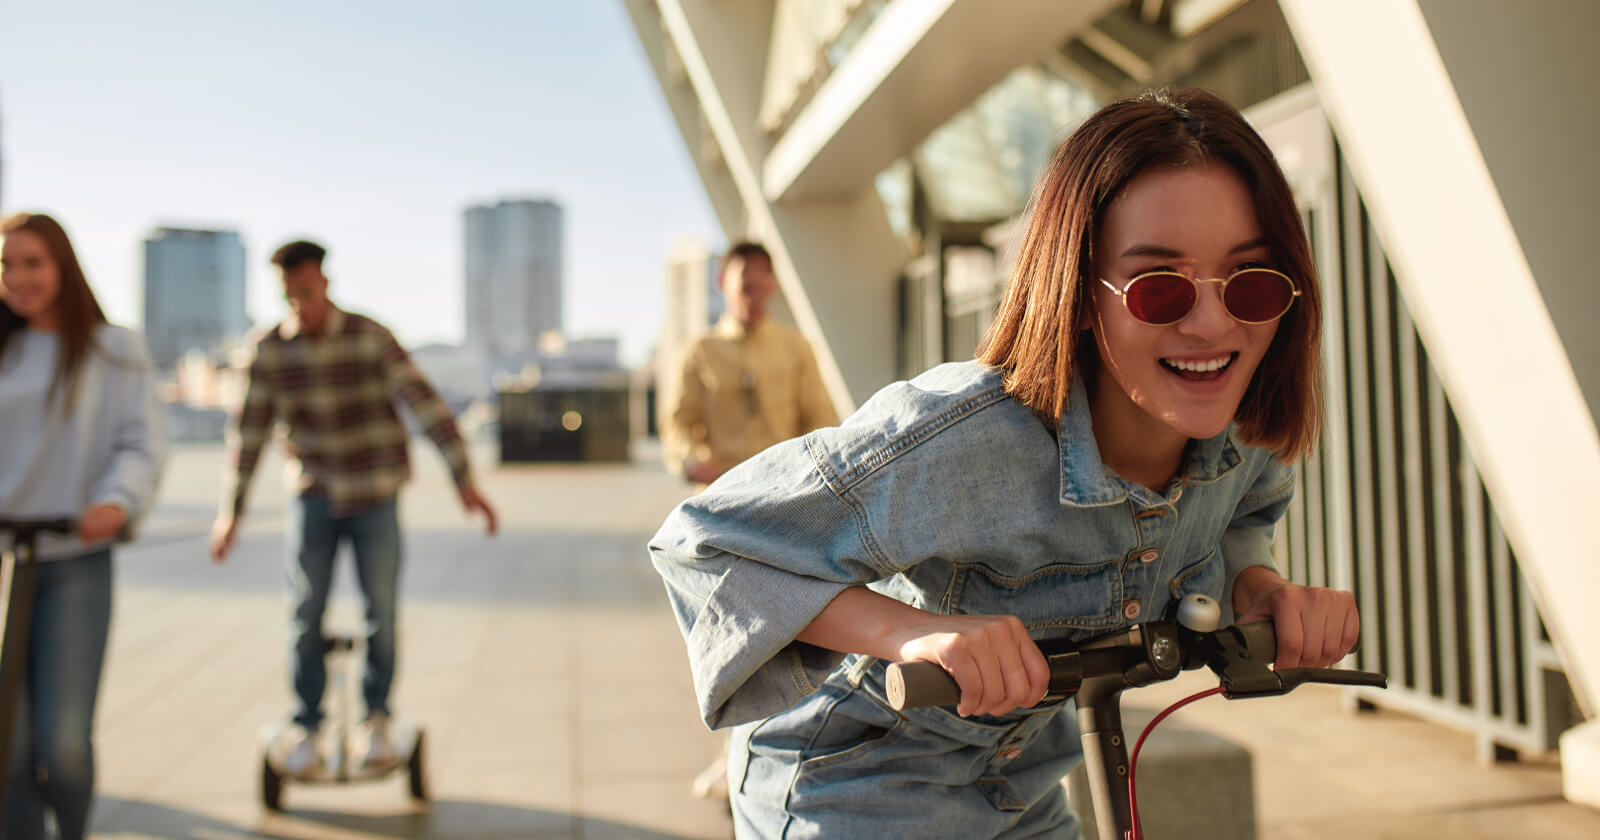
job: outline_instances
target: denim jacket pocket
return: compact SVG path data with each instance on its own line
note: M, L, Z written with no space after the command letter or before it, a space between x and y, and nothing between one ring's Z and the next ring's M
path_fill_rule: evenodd
M1016 615L1037 639L1039 631L1064 630L1101 630L1119 625L1122 621L1123 582L1117 559L1101 563L1085 564L1061 562L1033 567L1021 575L1007 574L986 563L955 563L953 577L942 606L947 612L971 615Z
M1227 593L1221 592L1225 582L1225 571L1219 550L1214 550L1200 560L1181 569L1170 581L1169 587L1172 598L1176 601L1189 594L1201 594L1221 602Z
M800 770L802 774L849 761L893 742L903 729L906 719L869 698L859 688L847 687L835 701L829 705L823 719L811 738L811 742L801 754ZM824 691L836 688L830 684Z

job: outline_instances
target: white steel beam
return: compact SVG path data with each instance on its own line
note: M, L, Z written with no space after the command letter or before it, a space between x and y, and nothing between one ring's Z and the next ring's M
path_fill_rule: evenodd
M748 236L762 241L771 252L786 307L796 325L812 343L825 383L841 414L848 414L857 403L895 377L896 278L907 258L906 249L890 228L885 211L869 181L850 194L813 202L795 202L781 207L767 200L760 186L759 169L769 146L758 126L772 3L731 3L712 0L659 0L655 4L639 3L635 16L654 15L666 41L681 60L684 76L697 104L697 117L715 144L741 210L737 222L723 214L724 231L730 239ZM679 115L681 128L687 115Z
M1075 34L1083 31L1119 2L1112 0L895 0L886 7L840 65L829 76L767 155L762 175L766 199L773 202L850 194L870 184L872 178L1020 65L1040 59Z

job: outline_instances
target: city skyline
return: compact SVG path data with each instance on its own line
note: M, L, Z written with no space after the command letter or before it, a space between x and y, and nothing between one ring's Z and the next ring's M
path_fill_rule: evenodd
M36 210L53 214L67 227L98 296L114 321L141 327L138 281L141 239L157 226L237 230L245 250L249 316L258 323L276 322L285 312L267 257L286 240L311 237L329 248L327 267L334 302L386 321L407 344L464 343L462 211L475 204L513 196L546 197L563 205L566 221L565 324L572 337L617 336L630 365L645 361L659 329L660 277L675 242L686 236L720 239L717 224L620 4L482 3L451 10L450 27L440 28L438 8L420 3L277 4L270 8L218 7L189 0L165 0L132 8L108 2L0 9L0 25L12 38L0 56L5 191L0 211Z

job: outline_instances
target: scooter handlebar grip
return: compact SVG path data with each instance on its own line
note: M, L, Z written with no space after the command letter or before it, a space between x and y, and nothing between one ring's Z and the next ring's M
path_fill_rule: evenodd
M886 670L885 687L890 705L897 710L922 707L955 705L960 701L961 689L955 679L941 667L932 662L891 663Z
M77 523L75 519L68 517L49 519L17 519L6 517L0 517L0 532L13 532L21 530L30 530L36 533L45 533L69 534L77 530Z
M1236 625L1235 629L1244 645L1252 654L1263 658L1263 664L1275 661L1277 650L1277 641L1274 622L1270 620L1241 625Z

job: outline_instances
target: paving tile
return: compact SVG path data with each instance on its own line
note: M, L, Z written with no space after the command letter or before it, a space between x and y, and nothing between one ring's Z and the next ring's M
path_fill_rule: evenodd
M585 784L581 792L580 807L583 815L582 836L585 840L720 840L728 840L733 836L731 819L725 802L696 799L690 795L687 784L674 780L639 780L622 782ZM651 815L648 821L641 820L639 815Z
M582 733L578 757L579 778L584 784L625 781L682 779L686 791L690 780L724 747L721 735L686 726L681 722L660 723L616 724L585 728Z

